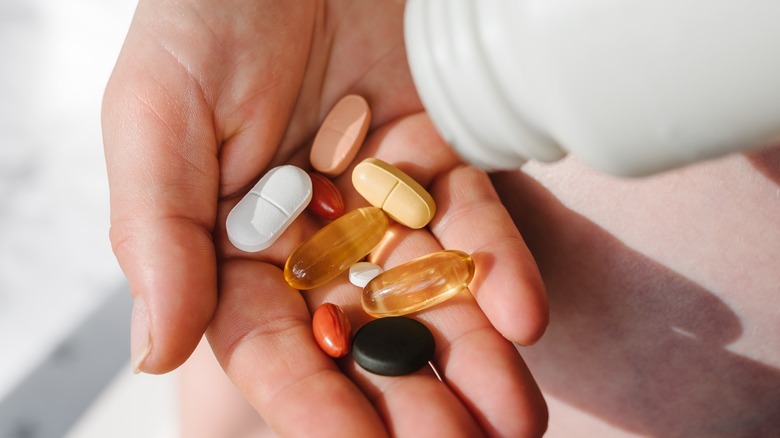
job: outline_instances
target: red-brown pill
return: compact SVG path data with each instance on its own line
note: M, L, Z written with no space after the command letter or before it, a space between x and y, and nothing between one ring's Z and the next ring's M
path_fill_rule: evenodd
M318 216L328 220L335 220L344 214L345 210L345 204L340 191L330 179L318 173L309 173L312 184L312 197L311 201L308 205L309 209Z
M341 308L331 303L324 303L315 311L312 321L312 328L315 339L322 350L331 357L337 358L345 356L349 352L352 336L351 329L351 325L346 315Z

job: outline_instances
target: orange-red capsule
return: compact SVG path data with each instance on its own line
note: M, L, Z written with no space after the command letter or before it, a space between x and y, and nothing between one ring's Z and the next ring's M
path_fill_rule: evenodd
M349 320L341 308L331 303L324 303L315 311L312 321L312 328L315 339L322 350L331 357L337 358L345 356L350 350L352 334Z

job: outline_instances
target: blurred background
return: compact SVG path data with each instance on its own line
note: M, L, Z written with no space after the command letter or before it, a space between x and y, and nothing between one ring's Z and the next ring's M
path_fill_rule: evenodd
M109 218L108 195L100 127L100 109L102 94L131 19L136 2L125 0L0 0L0 353L0 438L81 437L176 437L175 374L163 376L133 376L129 362L129 323L131 303L124 279L113 256L108 239Z

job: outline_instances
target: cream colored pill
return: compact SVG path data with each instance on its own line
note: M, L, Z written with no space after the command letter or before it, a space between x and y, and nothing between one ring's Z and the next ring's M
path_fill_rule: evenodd
M383 269L378 265L368 262L358 262L350 267L349 272L349 279L351 283L358 287L363 288L374 278L383 272Z
M272 245L306 207L312 196L312 183L306 171L291 165L275 167L267 172L230 212L227 217L226 226L229 239L236 248L249 252L260 251Z
M399 169L381 160L374 158L368 158L357 165L353 171L352 176L353 186L366 200L374 206L382 209L393 219L411 228L416 229L424 227L433 217L435 213L435 203L431 195L418 183Z
M370 109L365 99L357 95L348 95L340 100L333 108L326 117L314 140L310 154L310 162L315 169L324 174L334 176L341 174L353 160L364 140L370 123L371 115Z

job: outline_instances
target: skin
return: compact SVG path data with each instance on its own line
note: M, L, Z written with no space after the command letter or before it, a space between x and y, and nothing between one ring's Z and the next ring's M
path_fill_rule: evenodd
M780 427L780 324L778 303L780 246L780 147L763 151L734 155L645 178L631 179L613 177L599 172L572 158L553 164L530 163L522 171L492 175L492 179L537 260L550 297L551 323L542 341L522 351L550 406L549 437L593 436L604 437L759 437L776 435Z
M267 1L141 1L106 92L103 115L104 143L111 195L111 241L135 301L132 323L132 362L136 372L165 373L184 363L205 333L218 363L245 398L279 435L310 436L313 430L324 436L480 436L538 436L546 429L546 405L525 364L510 341L528 345L538 340L547 325L547 299L535 262L484 173L461 163L439 138L421 107L410 79L402 39L402 2L382 1L283 2ZM388 267L444 247L473 253L478 270L470 291L438 307L414 315L431 327L437 342L435 364L445 383L440 382L429 368L399 379L366 374L349 359L334 362L319 350L310 331L310 313L326 300L344 306L355 328L366 322L354 288L344 278L302 295L285 284L280 269L294 247L324 224L307 212L271 248L256 254L241 253L229 244L223 227L228 211L266 170L286 162L308 167L308 146L323 118L339 98L350 93L362 94L373 110L372 128L357 160L373 156L395 164L430 190L439 208L428 229L412 231L395 224L375 261ZM366 204L350 187L349 170L335 181L344 194L348 210Z
M550 297L551 323L544 337L534 346L521 349L550 406L550 422L546 437L598 436L612 438L662 436L753 437L774 436L780 425L780 320L778 316L780 229L776 226L780 213L780 147L742 155L734 155L649 177L636 179L615 178L593 170L572 157L555 164L528 163L522 171L493 174L491 178L537 260ZM212 399L190 397L201 405L187 405L186 437L213 437L227 428L214 424ZM223 412L231 425L251 423L252 436L257 436L263 425L257 417L232 408ZM198 361L189 361L185 368L201 366L214 360L202 354ZM184 380L200 382L204 374L185 373ZM222 403L242 404L242 400L227 397Z

